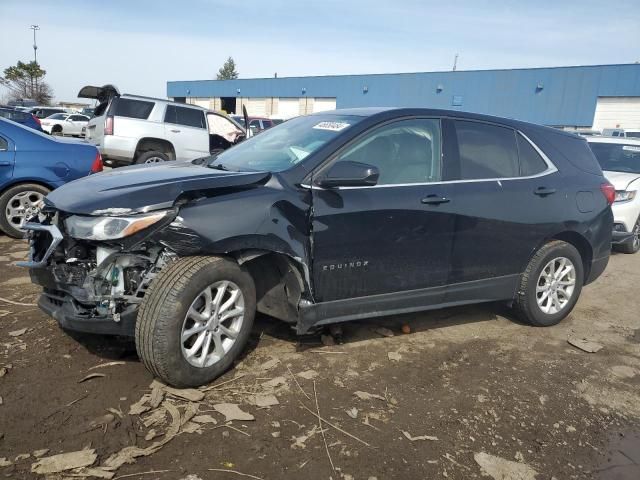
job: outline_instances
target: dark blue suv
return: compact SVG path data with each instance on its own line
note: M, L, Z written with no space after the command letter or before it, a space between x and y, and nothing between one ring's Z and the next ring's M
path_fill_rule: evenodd
M282 320L304 333L330 323L465 304L498 301L508 302L518 317L534 326L554 326L572 311L583 286L595 280L607 266L611 247L613 187L608 183L585 140L572 134L517 121L452 111L392 108L340 110L292 119L215 156L194 161L125 168L76 181L49 194L39 219L25 226L32 231L31 277L44 288L39 305L66 329L134 336L140 357L151 372L173 386L192 386L209 382L227 369L244 348L257 310Z

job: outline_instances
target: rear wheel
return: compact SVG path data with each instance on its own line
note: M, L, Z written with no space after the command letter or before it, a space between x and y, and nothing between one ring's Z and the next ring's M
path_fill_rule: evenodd
M251 330L256 310L255 287L252 277L234 261L216 257L188 257L171 264L162 271L154 281L145 296L138 314L135 336L138 355L151 373L165 382L176 387L193 387L209 383L227 370L245 347Z
M46 195L51 191L47 188L37 184L19 184L10 188L0 196L0 229L8 235L14 238L24 238L24 232L21 228L22 224L29 218L33 216L37 213L38 203L42 201Z
M622 244L614 246L615 250L627 254L632 254L637 253L640 249L640 217L639 217L632 231L633 236L629 242Z
M562 241L553 241L546 244L534 255L522 276L514 304L514 310L520 319L535 326L549 326L557 324L572 311L580 295L584 277L584 271L581 255L574 246Z
M61 125L55 125L52 127L51 134L54 135L63 135L63 129Z
M136 158L135 163L138 164L145 164L165 162L171 160L165 153L157 151L150 151L141 154Z

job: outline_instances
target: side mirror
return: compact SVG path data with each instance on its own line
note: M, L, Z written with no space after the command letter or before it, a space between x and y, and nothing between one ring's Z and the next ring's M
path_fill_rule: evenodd
M349 161L339 161L330 168L324 177L317 181L318 185L325 188L330 188L344 186L373 186L377 184L379 176L379 171L377 167L359 162Z

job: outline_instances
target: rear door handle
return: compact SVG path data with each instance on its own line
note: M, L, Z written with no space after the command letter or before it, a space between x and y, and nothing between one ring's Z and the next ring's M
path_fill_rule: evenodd
M447 198L443 197L433 194L429 195L428 195L420 201L424 204L432 205L436 205L444 203L448 203L450 200Z
M11 162L9 161L0 161L0 166L11 166Z
M534 194L542 197L550 195L556 193L556 189L552 188L542 187L538 187L534 192Z
M176 129L171 129L170 131L174 133L180 133L180 130Z

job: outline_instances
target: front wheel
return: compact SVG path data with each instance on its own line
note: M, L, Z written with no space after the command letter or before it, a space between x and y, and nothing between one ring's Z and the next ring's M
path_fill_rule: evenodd
M137 319L135 337L137 352L146 367L152 374L168 384L179 388L200 386L209 383L227 370L245 347L251 330L256 310L255 285L250 275L235 262L219 257L187 257L170 264L154 280L143 300Z
M533 256L521 278L514 304L515 314L524 321L535 326L551 326L557 324L567 316L573 309L580 295L584 277L584 271L581 255L574 246L565 242L556 240L546 244Z

